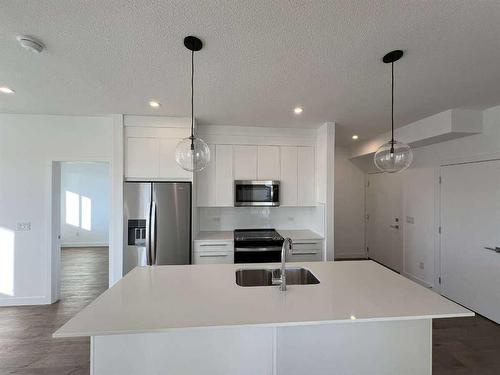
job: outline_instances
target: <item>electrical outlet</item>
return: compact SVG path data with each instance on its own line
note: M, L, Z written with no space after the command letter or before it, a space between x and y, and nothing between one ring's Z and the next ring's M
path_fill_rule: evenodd
M18 222L16 226L16 231L30 231L31 229L31 222Z
M414 224L414 217L408 216L406 216L406 223L413 224Z
M220 217L214 217L211 219L215 222L220 223L221 220Z
M422 269L423 271L424 267L424 262L420 262L419 265L420 269Z

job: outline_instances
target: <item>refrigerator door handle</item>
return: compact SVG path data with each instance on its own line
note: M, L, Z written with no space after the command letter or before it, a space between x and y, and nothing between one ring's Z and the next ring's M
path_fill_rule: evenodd
M151 244L151 265L153 265L157 264L157 205L155 201L153 201L152 204L152 213L151 218L152 216L151 229L152 233Z
M148 227L146 233L147 236L146 241L146 249L147 265L152 265L152 253L151 255L152 248L151 250L152 244L152 218L153 202L151 201L149 202L148 219Z

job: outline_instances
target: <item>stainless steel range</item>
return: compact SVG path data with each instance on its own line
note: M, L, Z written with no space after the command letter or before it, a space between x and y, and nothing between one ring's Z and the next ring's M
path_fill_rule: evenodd
M234 244L235 248L234 253L234 263L256 263L279 262L281 261L281 249L284 239L275 229L236 229L234 232Z

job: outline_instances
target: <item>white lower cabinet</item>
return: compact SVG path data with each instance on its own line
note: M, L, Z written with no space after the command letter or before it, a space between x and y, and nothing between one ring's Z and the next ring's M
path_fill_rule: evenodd
M234 263L234 241L196 240L194 248L193 264L230 264Z
M292 253L287 256L287 261L294 262L322 261L323 257L323 240L293 240L292 238L293 242L293 246Z

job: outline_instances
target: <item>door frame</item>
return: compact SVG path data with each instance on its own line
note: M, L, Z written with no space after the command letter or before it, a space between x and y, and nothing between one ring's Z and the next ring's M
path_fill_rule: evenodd
M114 269L114 265L112 261L113 251L115 245L113 241L113 220L116 209L114 201L114 195L113 188L115 184L113 164L112 158L106 157L99 158L79 157L73 158L55 158L49 161L47 167L47 181L46 198L45 217L47 240L46 248L47 270L47 290L49 294L46 299L46 303L50 304L59 300L61 287L60 278L60 272L61 264L60 260L61 254L60 239L54 237L54 214L59 215L59 227L61 218L60 207L61 202L60 193L60 185L54 188L54 182L60 184L61 180L61 162L98 162L107 163L109 170L109 192L108 207L109 211L108 224L108 249L109 269L108 288L111 284L111 278ZM57 172L58 176L54 176Z
M441 174L442 168L450 166L468 164L473 164L500 160L500 152L496 153L479 154L465 157L459 157L442 161L437 168L437 178L436 211L435 215L437 219L437 231L436 229L437 236L435 252L435 274L434 281L435 285L434 290L440 294L442 294L441 282L440 282L442 274L442 259L441 255L442 243L442 237L440 232L440 228L443 228L442 217L442 172Z

